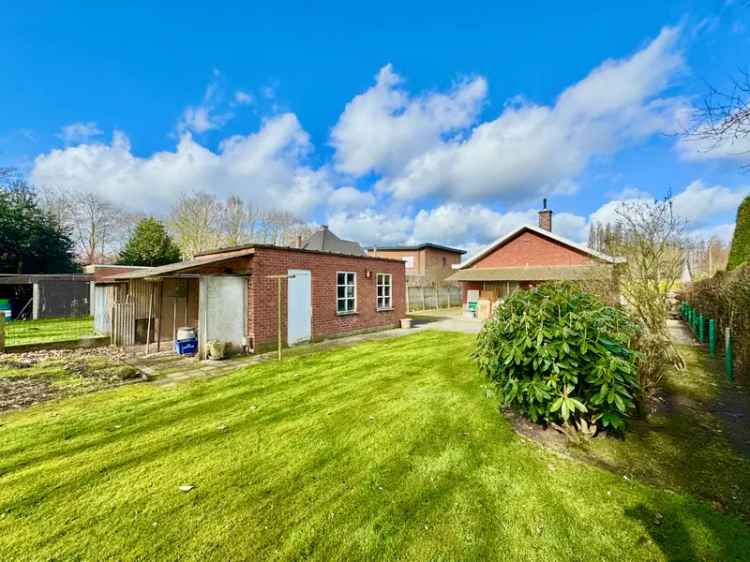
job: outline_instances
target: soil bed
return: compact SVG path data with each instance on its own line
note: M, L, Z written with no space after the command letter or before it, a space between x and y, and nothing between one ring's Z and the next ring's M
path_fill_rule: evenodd
M123 355L114 348L91 350L51 350L14 354L0 354L0 412L25 408L41 402L83 394L128 383L145 380L145 376L137 369L123 361Z

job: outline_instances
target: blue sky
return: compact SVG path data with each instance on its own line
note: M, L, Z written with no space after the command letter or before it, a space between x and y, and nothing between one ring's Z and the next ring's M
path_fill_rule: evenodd
M0 89L0 165L18 166L38 185L64 185L98 191L127 208L163 215L179 193L202 189L223 196L236 192L259 206L283 208L365 243L437 242L476 247L533 218L545 195L556 212L555 230L581 240L591 220L608 220L618 199L673 193L696 235L730 237L737 203L750 189L750 179L741 169L747 158L742 147L723 147L709 152L674 135L707 93L707 83L722 88L748 58L750 10L743 2L708 0L680 2L489 3L485 6L427 3L380 3L368 9L355 4L163 3L36 3L33 12L18 2L4 7L0 52L4 88Z

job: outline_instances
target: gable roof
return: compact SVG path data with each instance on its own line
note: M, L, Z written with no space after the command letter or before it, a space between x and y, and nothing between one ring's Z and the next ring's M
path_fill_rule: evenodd
M428 248L454 253L461 255L465 254L466 250L454 248L432 243L424 243L417 245L393 246L376 246L368 247L368 251L417 251Z
M365 252L359 244L355 242L341 239L334 234L327 228L323 228L312 235L303 243L302 249L328 252L332 253L359 256L366 256Z
M548 239L598 259L607 263L624 263L626 259L619 257L613 257L579 244L569 239L533 225L523 225L502 236L497 239L462 263L452 267L459 270L468 268L481 259L513 239L525 231L529 231Z

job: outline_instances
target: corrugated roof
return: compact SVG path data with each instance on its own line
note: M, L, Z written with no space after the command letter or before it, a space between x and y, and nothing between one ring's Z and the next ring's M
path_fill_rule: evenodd
M357 256L366 256L365 252L359 244L355 242L341 239L325 227L312 235L302 244L302 249L328 252L332 253Z
M461 281L536 281L600 279L610 277L613 271L610 266L604 265L600 266L531 266L492 268L478 268L462 270L458 270L445 280L450 282Z
M428 248L454 253L462 255L467 252L464 250L432 243L424 243L417 245L393 246L373 246L368 248L368 251L416 251Z
M208 265L212 265L223 262L254 254L254 248L248 248L229 253L225 253L214 256L200 257L190 260L167 265L119 274L113 275L107 278L112 281L158 277L181 272L185 272Z

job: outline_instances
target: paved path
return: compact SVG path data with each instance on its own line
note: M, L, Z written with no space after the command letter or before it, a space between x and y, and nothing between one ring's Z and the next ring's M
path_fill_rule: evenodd
M210 378L227 374L247 366L277 359L276 352L253 355L236 356L223 361L201 360L194 357L180 357L170 350L148 355L138 354L127 361L153 379L152 384L160 386L171 387L185 381L201 378ZM414 327L410 329L393 329L328 340L320 343L306 344L283 350L286 356L297 356L315 353L321 351L351 346L361 342L399 337L425 330L439 330L469 333L478 333L481 327L481 321L462 319L454 313L450 314L431 313L415 315Z

